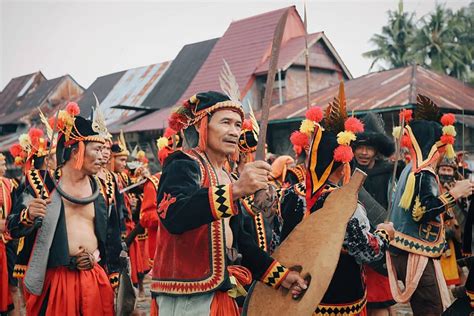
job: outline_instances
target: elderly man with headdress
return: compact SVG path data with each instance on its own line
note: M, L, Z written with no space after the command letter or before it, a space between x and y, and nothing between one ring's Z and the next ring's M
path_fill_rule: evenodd
M327 198L333 191L338 189L341 182L347 183L351 174L350 163L353 157L353 153L350 145L356 138L356 134L363 131L363 124L355 117L347 118L343 86L341 82L338 98L328 106L323 124L319 123L323 120L323 111L313 107L311 117L303 121L299 133L306 135L308 142L302 141L305 135L293 134L301 138L299 145L309 144L306 181L306 187L300 188L298 184L298 190L305 190L306 194L305 203L297 202L297 206L294 210L284 209L290 214L283 214L284 222L284 238L306 216L322 208ZM331 282L323 298L315 311L315 315L366 315L366 290L362 265L371 262L384 258L384 250L388 248L389 239L393 232L392 224L380 224L374 234L370 233L370 225L363 206L359 203L354 214L348 223L340 258ZM289 189L283 200L297 196L297 201L301 201L300 194Z
M170 127L178 132L184 129L186 140L193 148L187 151L176 151L166 159L158 191L158 214L160 218L153 272L152 294L162 315L238 315L239 311L233 298L241 294L242 285L248 284L252 278L261 280L274 287L283 286L289 288L295 283L306 289L305 283L298 272L290 271L259 248L254 241L242 228L239 200L258 191L267 189L270 167L266 162L258 161L246 164L238 180L234 182L225 167L227 159L237 160L238 140L244 115L241 104L218 92L209 91L192 97L170 117ZM296 294L302 290L291 289Z
M391 256L387 256L387 265L393 298L398 302L410 302L415 315L440 315L450 302L449 296L440 265L439 258L445 250L445 227L443 215L453 207L457 199L471 194L474 186L467 180L457 182L454 187L444 193L440 192L438 176L435 171L440 160L445 155L449 158L454 158L453 146L456 134L454 126L455 117L451 114L445 114L440 118L439 109L430 99L419 94L413 120L411 110L404 110L405 120L408 124L402 130L398 128L395 134L402 138L400 143L409 149L411 154L411 165L403 171L395 194L394 205L391 215L396 231L394 239L391 243L390 252ZM405 290L401 291L397 284L397 278L405 283Z
M114 315L114 295L111 280L117 280L119 265L119 254L121 250L119 223L111 222L98 179L95 176L101 167L103 136L92 122L79 116L79 107L74 103L69 103L65 110L59 112L57 119L53 119L53 128L59 130L56 156L59 168L54 171L45 170L32 173L28 180L20 201L14 205L15 210L8 218L8 229L12 237L17 238L23 236L27 239L33 239L34 245L31 250L24 280L27 295L26 310L28 315Z

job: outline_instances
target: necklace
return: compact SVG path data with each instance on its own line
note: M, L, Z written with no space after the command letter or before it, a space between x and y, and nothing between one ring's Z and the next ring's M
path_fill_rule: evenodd
M99 188L99 184L97 183L97 179L93 176L92 179L93 192L90 197L82 198L77 198L70 195L63 191L60 187L59 182L56 188L57 190L60 195L70 202L76 204L85 205L90 203L97 199L97 196L98 198L100 192Z

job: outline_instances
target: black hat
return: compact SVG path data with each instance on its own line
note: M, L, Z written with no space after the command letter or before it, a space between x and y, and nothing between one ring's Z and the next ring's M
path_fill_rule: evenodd
M240 102L233 101L227 96L219 92L213 91L209 91L196 94L187 100L173 113L171 115L169 119L169 127L178 132L179 131L198 122L208 114L210 114L219 109L232 109L238 112L243 120L244 118L244 114L242 106Z
M365 145L373 147L381 154L386 157L391 156L395 150L395 146L393 140L387 136L385 132L383 120L381 116L373 113L369 113L362 118L364 126L364 132L357 134L357 139L353 143L353 147L356 148L361 145Z

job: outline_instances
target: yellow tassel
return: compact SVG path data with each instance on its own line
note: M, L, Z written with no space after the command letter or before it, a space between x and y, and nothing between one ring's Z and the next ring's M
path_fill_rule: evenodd
M414 172L410 172L406 183L404 192L398 205L404 209L409 209L409 208L411 204L414 193L415 187L415 174Z
M456 156L452 144L447 144L446 147L446 154L445 154L448 159L452 159Z
M83 141L80 141L78 145L78 150L76 154L75 159L74 169L79 170L81 169L84 161L85 149L85 145Z

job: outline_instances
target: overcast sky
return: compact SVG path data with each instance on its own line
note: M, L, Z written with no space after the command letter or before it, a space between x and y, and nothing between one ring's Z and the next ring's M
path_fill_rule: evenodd
M299 12L303 17L303 1L242 1L223 0L214 2L196 1L74 1L65 0L47 1L0 0L0 90L13 78L40 70L49 79L69 74L86 89L97 77L123 70L152 64L173 59L181 49L183 45L222 36L231 22L237 20L295 4ZM307 1L309 32L324 31L353 75L357 77L368 72L371 61L362 57L362 53L372 48L369 41L372 34L380 32L387 19L387 10L396 10L399 0L383 0L365 1L351 0L339 1L335 0L317 1ZM404 0L404 6L407 11L415 11L418 19L434 8L436 2L431 0ZM468 5L470 0L439 1L453 10Z

